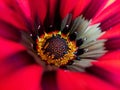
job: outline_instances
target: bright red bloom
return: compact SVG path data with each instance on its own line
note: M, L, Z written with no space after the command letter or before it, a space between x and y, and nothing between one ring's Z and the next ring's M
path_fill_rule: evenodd
M0 0L0 52L1 50L0 59L0 90L119 90L120 86L120 29L120 23L120 0ZM106 54L97 59L97 62L91 62L92 65L84 69L86 72L74 72L67 70L62 69L58 69L54 71L46 71L46 67L43 68L42 65L38 65L35 61L40 59L30 52L31 47L30 39L27 34L31 34L32 32L32 37L37 37L35 33L43 34L45 30L47 32L53 31L49 27L56 29L60 27L59 25L64 19L68 14L72 14L72 18L73 22L79 16L83 15L82 19L83 21L87 20L90 21L90 26L100 23L100 30L107 32L98 39L107 39L105 46L108 51ZM40 25L44 26L39 31L35 30ZM50 69L49 66L50 65L46 66ZM86 65L88 63L85 63L85 67ZM52 25L56 27L52 27ZM28 32L26 33L23 32Z

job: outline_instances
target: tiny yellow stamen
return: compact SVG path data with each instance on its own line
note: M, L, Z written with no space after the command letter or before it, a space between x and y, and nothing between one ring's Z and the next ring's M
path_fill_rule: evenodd
M59 31L58 34L61 35L61 31Z

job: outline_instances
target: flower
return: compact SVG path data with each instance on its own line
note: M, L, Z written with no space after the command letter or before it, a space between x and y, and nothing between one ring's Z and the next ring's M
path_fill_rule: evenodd
M120 23L119 14L120 0L58 0L1 0L0 5L0 45L1 43L0 49L1 53L0 58L0 89L3 90L58 90L56 89L65 90L101 90L119 90L120 86L120 78L119 80L120 72L120 52L119 48L120 36Z

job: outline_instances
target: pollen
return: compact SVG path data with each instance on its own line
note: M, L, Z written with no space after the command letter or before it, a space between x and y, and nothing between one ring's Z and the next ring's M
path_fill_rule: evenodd
M66 36L68 35L64 35L60 33L62 32L54 32L50 33L43 33L45 34L39 37L39 35L36 41L37 45L36 49L37 47L37 52L41 59L47 63L47 64L54 65L58 67L63 66L61 65L66 65L67 63L75 58L74 52L75 52L77 48L75 44L75 42L70 41L68 37Z

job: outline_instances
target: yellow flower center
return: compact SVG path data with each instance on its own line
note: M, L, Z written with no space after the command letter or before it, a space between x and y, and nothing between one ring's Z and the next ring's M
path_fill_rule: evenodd
M66 36L61 34L61 32L53 32L51 33L46 34L48 33L46 33L40 37L38 37L36 43L37 41L37 50L38 54L41 58L42 60L46 61L47 65L48 64L54 65L58 67L64 65L68 64L67 63L75 58L74 52L78 49L77 48L74 42L71 42L67 36L66 34Z

